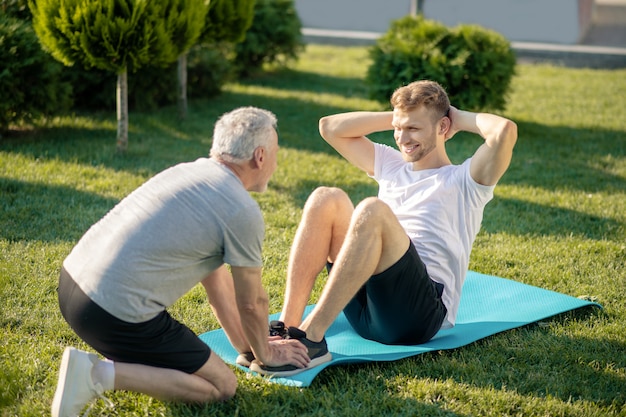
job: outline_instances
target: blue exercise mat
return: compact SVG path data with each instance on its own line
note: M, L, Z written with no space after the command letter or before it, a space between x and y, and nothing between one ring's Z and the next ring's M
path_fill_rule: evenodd
M456 324L454 328L439 331L435 337L425 344L408 346L404 345L386 345L362 338L356 334L342 313L329 328L326 335L329 350L333 359L327 363L287 378L267 378L271 382L300 387L309 386L318 373L328 366L341 364L397 360L427 352L459 348L488 336L525 325L568 311L590 305L600 306L595 303L510 280L469 271L464 286ZM238 354L231 345L222 329L218 329L198 336L206 343L226 362L233 365ZM270 315L270 320L278 318L279 314ZM308 314L313 306L308 306L304 314ZM239 367L249 372L247 368Z

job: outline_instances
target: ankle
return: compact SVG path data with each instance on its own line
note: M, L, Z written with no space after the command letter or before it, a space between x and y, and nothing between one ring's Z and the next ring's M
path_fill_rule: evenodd
M115 379L115 369L114 362L106 359L104 360L99 360L93 367L91 371L91 375L94 385L100 384L105 391L112 390L114 389Z
M308 328L306 329L302 328L300 329L306 333L306 338L312 342L317 343L321 342L324 338L324 334L325 333L316 331L316 329L312 328Z

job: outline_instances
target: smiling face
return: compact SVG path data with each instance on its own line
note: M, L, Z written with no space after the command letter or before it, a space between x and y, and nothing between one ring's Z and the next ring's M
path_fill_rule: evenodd
M438 147L437 122L433 120L432 113L423 106L406 111L400 109L394 108L392 124L394 128L394 138L399 149L405 161L414 163L422 160L430 155Z

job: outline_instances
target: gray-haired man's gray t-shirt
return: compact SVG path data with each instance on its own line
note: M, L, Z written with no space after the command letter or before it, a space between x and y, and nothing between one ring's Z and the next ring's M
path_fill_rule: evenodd
M121 320L137 323L151 319L186 293L210 273L224 263L240 267L261 267L264 224L260 208L231 170L213 159L201 158L193 162L179 164L156 175L124 199L86 232L64 262L65 269L85 293L102 308Z

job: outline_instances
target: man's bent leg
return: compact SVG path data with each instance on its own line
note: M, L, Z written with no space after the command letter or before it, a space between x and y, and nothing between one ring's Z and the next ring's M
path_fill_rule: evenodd
M336 257L342 245L349 226L351 216L354 210L352 203L347 194L338 188L320 187L312 193L305 204L302 217L291 249L287 275L285 299L280 320L284 322L286 326L298 327L301 323L304 310L308 302L313 286L318 275L325 266L328 260Z
M51 409L52 417L73 417L79 414L84 407L106 391L111 389L124 390L146 394L158 399L189 402L212 402L226 400L234 396L237 384L236 377L217 355L211 355L208 361L194 375L177 370L123 362L113 363L98 359L96 354L84 352L73 348L66 348L63 356L58 383ZM105 373L102 368L114 366L114 382L111 387L102 377Z
M54 410L70 410L79 409L105 390L114 388L130 390L154 396L158 398L196 402L217 401L232 397L236 389L236 377L220 358L189 329L169 316L168 312L163 312L147 322L139 323L124 322L111 315L88 298L63 269L59 283L59 300L62 313L79 336L106 357L113 359L115 377L103 379L105 366L111 366L110 362L101 361L95 355L74 350L63 357ZM75 390L76 386L82 385L92 388ZM57 415L67 415L64 411Z
M212 353L208 360L199 370L192 374L172 369L152 367L138 364L122 363L115 363L115 389L139 392L159 399L166 400L190 402L208 402L223 401L231 398L235 395L237 384L236 376L217 354Z
M380 273L395 264L405 253L410 244L408 236L389 207L378 198L368 198L358 205L354 212L344 243L329 275L328 281L316 306L302 324L300 328L306 332L310 340L317 341L322 339L326 331L338 315L357 292L371 276Z

